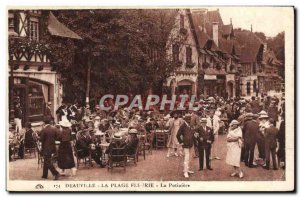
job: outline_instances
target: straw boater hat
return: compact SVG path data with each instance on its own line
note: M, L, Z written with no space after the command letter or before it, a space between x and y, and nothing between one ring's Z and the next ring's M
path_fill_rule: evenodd
M60 126L65 127L70 127L73 125L66 119L65 119L59 122L59 124Z
M266 113L268 112L262 111L258 113L259 117L259 119L265 119L269 118L268 114Z
M122 138L121 134L117 133L115 133L113 137L113 139L117 140L121 140Z
M136 129L130 129L128 133L131 134L137 134L138 133Z
M260 115L258 116L263 115L267 114L267 112L263 110L257 114Z
M201 118L200 123L206 123L207 121L207 119L205 118Z
M230 126L235 125L239 125L240 123L236 120L232 120L230 124Z
M252 113L246 113L245 115L245 119L252 119L254 116L254 114Z
M93 119L98 120L102 119L99 117L101 116L97 116Z
M259 119L268 119L270 117L266 114L261 114L259 117Z

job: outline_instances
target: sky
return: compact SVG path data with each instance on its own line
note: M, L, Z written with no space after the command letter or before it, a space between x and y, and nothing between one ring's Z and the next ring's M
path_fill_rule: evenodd
M290 9L279 7L223 7L219 7L219 10L224 24L230 24L230 19L231 17L234 28L239 28L250 30L251 28L251 23L254 32L258 31L259 32L263 32L268 37L272 37L276 36L279 32L285 31L286 26L285 23L286 20L291 20L291 15L287 13L291 11ZM207 10L216 10L217 7L211 7Z

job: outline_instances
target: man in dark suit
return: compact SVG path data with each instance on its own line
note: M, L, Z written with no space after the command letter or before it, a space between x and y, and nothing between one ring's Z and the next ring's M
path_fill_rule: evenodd
M176 136L178 141L182 146L184 151L184 170L183 170L185 179L186 178L189 178L189 174L193 174L194 172L189 169L190 157L191 159L194 142L194 131L190 126L191 116L186 114L184 119L186 120L180 127Z
M195 137L197 142L199 154L199 167L200 165L199 171L203 170L204 157L204 153L205 151L206 167L207 169L212 170L213 170L210 165L210 160L211 146L214 140L214 135L212 129L206 126L207 124L207 119L205 118L201 118L199 127L196 129L195 133Z
M51 161L53 154L57 153L56 152L56 149L55 142L58 137L58 130L55 126L49 125L50 121L45 121L46 125L45 126L42 130L41 133L40 140L42 144L42 154L44 157L43 175L42 178L47 179L48 175L48 171L49 169L55 178L54 179L54 180L58 180L59 176L59 172L55 169Z
M252 111L253 114L257 114L262 110L258 100L256 100L256 99L253 95L251 99L253 100L250 102L250 103Z
M257 142L257 138L259 134L259 125L257 121L253 119L254 115L255 114L249 113L248 112L245 116L245 120L243 129L244 141L245 148L244 157L245 165L249 167L250 168L256 167L257 166L253 165L254 155L255 146Z
M273 166L274 170L276 170L278 169L276 159L276 153L277 143L278 129L275 127L276 121L271 118L269 119L270 127L265 129L265 146L266 166L263 168L269 170L270 168L270 153L272 156Z
M88 157L90 154L91 156L91 157L100 167L104 167L101 157L102 157L102 150L96 149L96 146L92 140L92 139L88 134L88 133L93 130L90 128L86 129L85 129L80 133L81 135L77 141L76 143L77 153L77 157L81 158Z

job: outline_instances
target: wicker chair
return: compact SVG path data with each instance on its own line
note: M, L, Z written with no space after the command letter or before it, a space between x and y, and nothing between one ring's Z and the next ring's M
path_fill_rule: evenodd
M126 146L122 146L124 147L116 148L110 148L108 156L108 161L107 170L111 170L111 172L114 167L124 167L122 168L126 171L127 156L126 153Z

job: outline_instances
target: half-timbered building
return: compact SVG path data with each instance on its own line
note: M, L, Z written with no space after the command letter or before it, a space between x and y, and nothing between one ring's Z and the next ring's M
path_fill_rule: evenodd
M48 34L52 36L57 36L70 39L81 39L78 35L59 22L52 13L48 11L46 17L42 10L9 10L8 20L9 28L9 49L8 64L10 87L10 95L9 99L10 105L10 111L12 111L13 103L17 100L20 102L23 113L22 123L31 122L41 122L43 119L45 107L48 102L52 102L51 110L54 115L56 110L62 101L63 88L60 80L60 75L56 70L57 65L52 65L49 57L51 54L48 44L40 41L43 35Z

